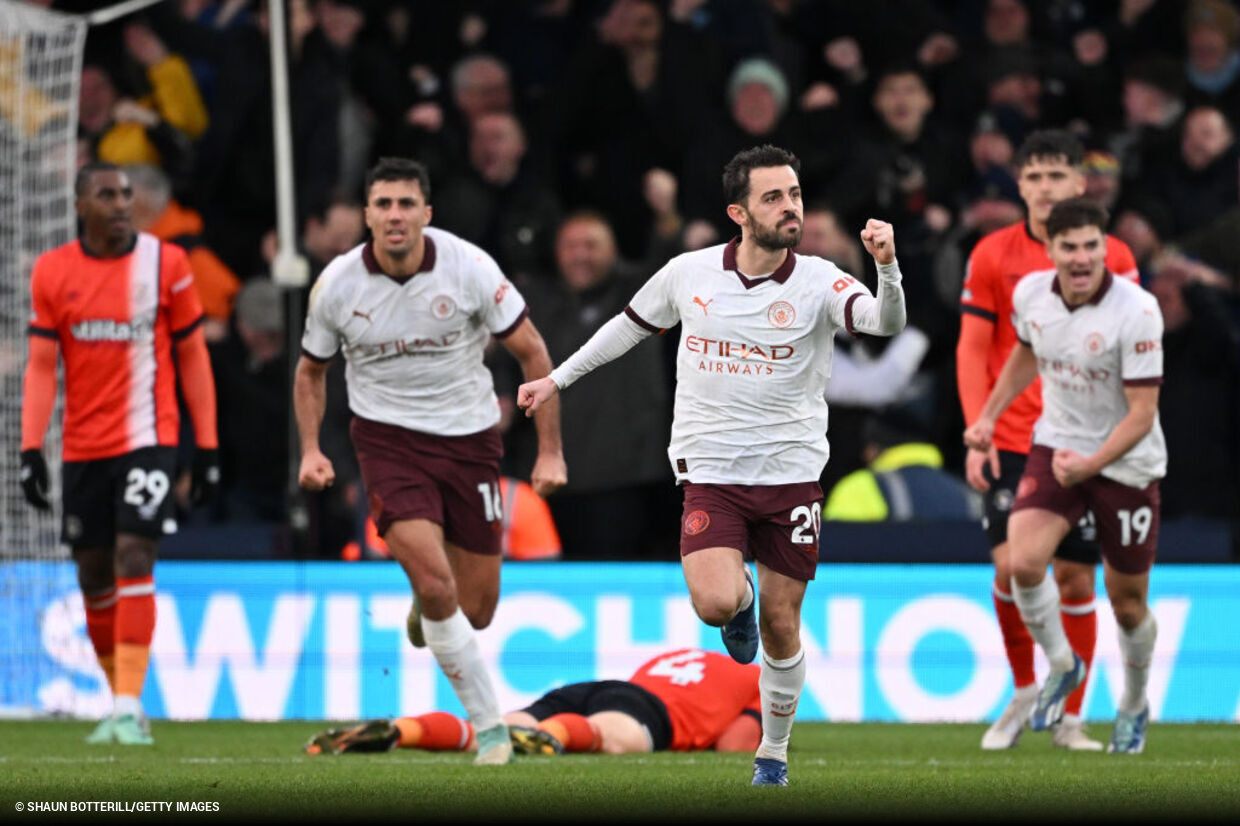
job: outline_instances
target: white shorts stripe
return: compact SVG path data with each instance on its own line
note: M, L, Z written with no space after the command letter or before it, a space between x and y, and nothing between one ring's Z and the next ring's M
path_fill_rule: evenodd
M155 328L160 290L160 240L150 235L140 232L130 275L130 322L135 332L129 347L130 376L128 430L130 449L157 444L155 384L156 376Z

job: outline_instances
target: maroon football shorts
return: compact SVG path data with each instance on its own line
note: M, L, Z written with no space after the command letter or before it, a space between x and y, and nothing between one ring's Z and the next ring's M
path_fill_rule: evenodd
M803 581L814 580L818 562L819 534L823 493L818 481L778 485L745 485L685 483L681 539L681 556L710 547L728 547L740 550L744 556L788 577Z
M1111 567L1122 573L1135 575L1148 572L1153 563L1156 551L1160 520L1160 489L1157 479L1143 488L1136 488L1097 475L1066 489L1055 480L1052 470L1053 448L1035 444L1031 449L1012 509L1012 513L1027 508L1044 509L1063 516L1071 525L1076 525L1087 509L1094 513L1101 554Z
M487 555L500 555L503 524L503 513L499 483L499 463L503 448L497 428L463 436L438 436L354 416L350 431L367 493L371 514L382 537L396 520L427 519L442 526L445 540L467 551Z

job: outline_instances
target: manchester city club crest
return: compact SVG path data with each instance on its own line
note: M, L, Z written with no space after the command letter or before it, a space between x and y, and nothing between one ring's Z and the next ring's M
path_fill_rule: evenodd
M1105 347L1105 339L1102 334L1095 332L1089 334L1085 339L1085 349L1088 354L1095 355L1101 352Z
M438 320L443 321L449 320L455 315L457 308L453 299L445 295L440 295L432 299L431 306L432 315Z
M767 311L768 320L773 327L782 329L790 326L795 322L796 316L795 310L791 304L785 301L776 301L770 305Z

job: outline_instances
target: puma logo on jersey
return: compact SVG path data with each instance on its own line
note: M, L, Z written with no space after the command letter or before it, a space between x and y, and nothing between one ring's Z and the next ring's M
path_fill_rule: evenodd
M708 305L713 302L713 298L703 303L700 297L694 296L693 303L698 304L702 308L704 315L708 315Z
M364 313L361 311L356 309L352 311L352 315L358 317L365 319L368 323L372 321L369 313Z

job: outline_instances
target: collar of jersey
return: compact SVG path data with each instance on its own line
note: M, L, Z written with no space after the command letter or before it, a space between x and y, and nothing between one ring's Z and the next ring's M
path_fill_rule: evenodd
M766 276L752 278L740 272L737 262L737 249L741 240L741 236L736 236L724 247L723 256L723 269L733 271L748 290L768 280L773 280L781 284L787 281L795 266L795 254L791 249L787 249L787 255L783 263L773 272Z
M363 262L369 274L383 275L399 283L404 283L420 273L429 272L434 268L436 261L436 249L432 239L423 233L424 247L424 253L419 269L409 276L395 276L388 273L383 270L374 253L373 246L373 240L367 242L363 248L362 255Z
M108 260L108 256L99 255L89 249L81 238L78 239L79 247L83 254L89 258L100 260ZM137 245L138 239L140 233L134 232L131 240L127 248L111 258L121 258L126 256L133 252Z
M1112 284L1113 276L1109 270L1106 270L1101 284L1096 292L1085 304L1099 305ZM1058 278L1058 273L1052 278L1051 291L1060 296L1062 301L1062 293ZM1069 312L1072 312L1084 305L1068 305L1065 299L1064 303Z

